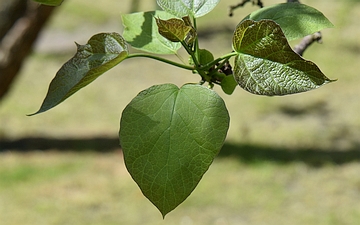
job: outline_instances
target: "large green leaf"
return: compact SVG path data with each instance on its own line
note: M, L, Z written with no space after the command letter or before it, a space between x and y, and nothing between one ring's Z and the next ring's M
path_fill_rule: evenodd
M53 6L57 6L62 5L60 4L64 1L62 0L33 0L36 2L46 5Z
M200 17L208 13L214 9L214 7L218 4L220 0L170 0L172 1L166 0L157 0L158 5L164 10L180 18L185 16Z
M292 40L297 39L316 32L326 28L330 28L334 26L321 12L309 6L303 4L295 3L282 3L262 8L254 12L247 16L244 20L249 19L257 21L264 19L269 19L273 20L280 25L288 40Z
M164 84L150 87L137 95L127 106L124 110L121 118L119 135L127 169L146 197L159 209L163 216L175 208L188 197L205 173L222 146L229 126L229 116L223 100L212 90L199 85L187 84L179 88L172 84Z
M39 110L34 115L48 110L54 107L69 97L73 94L93 81L101 75L122 61L127 57L128 52L125 40L117 33L102 33L92 36L86 45L81 45L77 44L77 52L74 57L64 64L57 73L54 79L51 81L48 92Z
M238 25L235 31L233 39L233 48L238 54L235 59L234 76L240 86L251 93L262 95L284 95L307 91L317 88L327 83L332 82L320 70L313 62L304 59L293 51L289 45L279 25L271 20L262 20L258 22L250 20L245 20Z
M124 39L133 47L140 50L152 53L159 54L175 54L182 44L178 43L172 42L161 35L158 31L158 27L154 18L169 19L174 16L164 11L152 11L150 12L142 12L122 15L122 21L125 28L123 35Z

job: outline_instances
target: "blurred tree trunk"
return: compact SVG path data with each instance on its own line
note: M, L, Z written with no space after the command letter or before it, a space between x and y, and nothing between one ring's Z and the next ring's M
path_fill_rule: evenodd
M31 53L32 47L39 33L52 13L54 8L52 7L40 5L30 0L0 0L0 100L3 98L10 88L18 73L26 57Z

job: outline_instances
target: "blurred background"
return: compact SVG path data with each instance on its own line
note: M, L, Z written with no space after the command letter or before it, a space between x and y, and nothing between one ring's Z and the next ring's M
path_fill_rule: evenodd
M150 11L156 8L155 1L141 1L137 9L133 8L131 0L91 2L84 0L67 0L53 11L50 19L38 38L30 55L26 59L11 88L0 101L0 224L179 224L183 225L202 224L226 225L235 224L360 224L360 216L360 91L359 84L360 40L360 0L302 0L301 2L320 10L336 27L322 31L323 44L314 43L305 53L303 57L316 63L328 78L339 80L311 92L279 97L254 96L238 87L232 96L224 95L219 87L214 88L224 99L230 113L231 123L226 143L211 167L190 197L163 220L156 208L143 196L125 168L118 139L119 122L122 110L138 92L155 84L174 83L180 86L187 82L198 82L198 76L177 68L148 59L131 59L125 61L58 106L45 113L30 117L25 116L38 110L45 96L50 82L58 70L77 51L74 42L84 45L92 35L102 32L122 32L121 15L135 10ZM232 32L241 19L258 8L250 3L236 10L233 17L228 17L228 7L241 2L234 0L222 0L212 13L198 19L200 47L208 49L217 57L230 52ZM275 0L263 0L265 6L285 1ZM292 46L297 45L298 41L291 42Z

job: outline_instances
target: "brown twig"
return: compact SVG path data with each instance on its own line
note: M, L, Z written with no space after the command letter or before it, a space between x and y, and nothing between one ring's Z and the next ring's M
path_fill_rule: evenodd
M302 56L304 52L312 43L316 42L321 43L322 41L322 36L320 32L316 32L316 33L309 35L305 36L298 45L295 46L293 50L298 54Z
M312 43L316 42L321 43L322 41L322 36L320 32L316 32L316 33L309 35L305 36L298 45L295 46L293 50L298 54L302 56L304 52ZM287 0L288 3L300 3L300 1L298 0Z
M242 2L237 4L238 5L233 5L229 7L229 15L230 17L233 16L233 11L238 8L241 7L243 7L246 3L251 2L252 2L253 5L255 5L255 4L259 6L261 9L263 6L263 4L261 0L243 0Z
M321 43L322 36L320 32L316 32L316 33L307 36L303 38L299 44L295 46L293 50L298 54L302 56L304 52L312 43L316 42ZM262 8L263 7L263 3L259 0L242 0L242 2L241 2L236 5L230 6L229 16L232 16L234 10L240 7L243 7L246 3L251 2L253 3L253 5L257 4L258 6ZM290 3L297 3L301 4L299 0L288 0L285 2Z

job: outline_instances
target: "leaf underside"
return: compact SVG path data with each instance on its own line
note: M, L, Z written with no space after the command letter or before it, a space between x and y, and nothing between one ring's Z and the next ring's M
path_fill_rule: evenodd
M262 20L258 22L250 20L245 20L238 25L234 34L233 41L233 48L238 54L235 59L234 74L235 79L242 88L252 93L260 95L284 95L308 91L319 87L332 81L324 75L316 65L312 62L304 59L293 51L289 45L279 25L271 20Z
M56 106L76 92L90 83L107 71L122 61L127 57L128 52L125 40L117 33L102 33L92 36L86 45L81 45L77 44L77 52L74 57L64 64L57 73L54 79L51 81L48 92L39 110L35 113L30 115L37 114L48 110Z
M159 210L163 216L175 208L189 196L205 173L222 146L225 139L229 124L229 116L223 100L213 91L205 87L198 85L189 84L179 88L172 84L165 84L151 87L143 91L130 102L123 112L120 124L120 142L123 150L126 167L134 180L139 186L143 193Z

